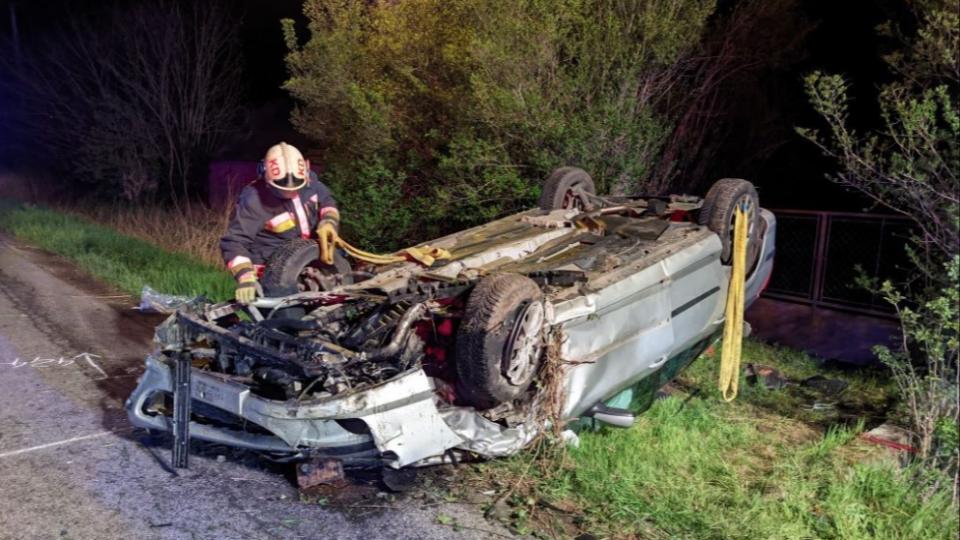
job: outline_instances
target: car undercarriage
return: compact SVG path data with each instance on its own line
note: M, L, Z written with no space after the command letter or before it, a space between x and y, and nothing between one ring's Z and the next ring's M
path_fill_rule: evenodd
M258 299L250 304L193 302L173 315L156 331L157 351L147 359L147 371L127 406L134 424L152 429L174 430L177 369L189 369L190 437L257 450L277 460L334 459L348 466L417 466L474 456L494 457L517 452L551 423L556 424L587 414L606 398L656 373L673 372L716 337L728 272L722 261L722 237L696 220L704 200L689 196L600 198L573 188L563 195L562 207L530 210L436 240L429 246L448 250L452 257L428 268L413 261L383 266L317 263L317 245L309 240L296 241L269 265L263 281L284 294ZM772 264L773 217L755 209L757 246L747 296L757 296ZM546 395L549 376L558 382Z

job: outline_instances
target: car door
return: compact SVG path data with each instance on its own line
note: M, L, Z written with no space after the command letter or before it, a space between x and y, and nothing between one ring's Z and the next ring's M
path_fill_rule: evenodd
M563 358L574 363L566 377L566 413L573 416L578 415L598 401L635 382L658 367L673 347L674 339L670 318L671 304L668 276L664 264L654 264L602 289L555 306L555 310L562 317L570 317L562 326L566 339L561 352Z

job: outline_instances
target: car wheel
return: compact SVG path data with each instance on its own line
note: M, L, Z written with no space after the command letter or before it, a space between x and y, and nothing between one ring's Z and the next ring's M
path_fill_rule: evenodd
M759 239L760 235L759 216L759 204L757 192L751 183L742 179L725 178L717 181L711 187L703 201L699 217L699 224L707 227L719 236L722 244L721 260L722 264L730 264L732 257L732 239L735 221L735 211L738 205L742 204L746 206L748 221L748 247L746 257L746 266L748 270L753 267L759 254Z
M463 320L460 325L455 346L455 361L458 378L458 397L478 409L488 409L520 397L530 386L536 374L544 347L545 312L542 294L537 284L528 277L516 274L495 274L482 279L469 295Z
M267 263L261 283L267 296L284 296L305 291L324 291L342 284L349 284L352 269L349 262L339 253L335 253L333 265L325 265L319 262L319 246L316 240L308 239L294 239L277 249Z
M595 186L591 177L582 169L574 167L563 167L556 170L549 176L544 184L539 203L540 208L547 211L562 209L585 209L585 199L578 193L595 194Z

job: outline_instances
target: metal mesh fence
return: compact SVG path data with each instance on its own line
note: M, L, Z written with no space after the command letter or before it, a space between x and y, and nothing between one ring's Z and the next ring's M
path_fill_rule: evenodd
M905 248L910 232L909 220L900 217L869 214L777 210L777 247L774 270L767 294L774 297L784 297L813 304L874 312L887 312L890 308L885 302L856 283L858 277L864 275L882 280L887 279L898 280L903 278L907 262Z
M812 295L814 283L814 261L816 253L816 245L818 221L817 216L801 215L782 215L777 213L777 231L774 270L768 288L768 292L805 297Z

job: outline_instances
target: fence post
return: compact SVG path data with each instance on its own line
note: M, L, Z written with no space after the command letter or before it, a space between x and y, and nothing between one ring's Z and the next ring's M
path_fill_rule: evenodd
M827 249L829 242L829 216L821 212L817 214L817 233L814 248L814 279L813 288L811 292L811 301L814 308L818 307L822 300Z

